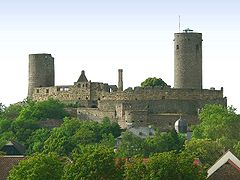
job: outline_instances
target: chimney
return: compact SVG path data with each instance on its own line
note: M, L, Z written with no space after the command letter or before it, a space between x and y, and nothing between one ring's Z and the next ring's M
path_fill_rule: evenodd
M118 89L119 91L123 91L123 69L118 69Z

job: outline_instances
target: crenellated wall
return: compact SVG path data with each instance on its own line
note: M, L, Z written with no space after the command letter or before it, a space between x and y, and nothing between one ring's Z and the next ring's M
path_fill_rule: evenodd
M137 87L133 89L128 89L124 91L110 92L109 84L86 82L79 82L72 86L65 86L43 87L34 89L33 98L35 100L46 100L50 97L69 103L72 103L78 106L77 115L80 119L101 121L106 116L113 120L117 120L122 128L126 128L128 123L132 123L136 126L147 126L151 124L162 127L163 129L173 125L173 121L174 123L181 114L189 118L188 121L196 125L199 110L206 104L219 104L227 106L227 99L223 97L223 89L219 90L197 89L163 89L156 87L147 87L143 88Z
M223 92L222 90L218 90L198 89L173 89L175 88L169 89L162 89L158 87L147 87L143 88L139 87L135 87L134 90L126 90L122 92L120 91L121 92L104 93L104 98L101 99L104 100L156 100L165 99L169 99L196 100L209 100L223 98Z
M78 82L73 85L67 86L62 86L46 87L42 87L34 88L33 92L32 99L38 101L47 100L49 97L57 99L61 101L79 102L80 101L89 101L89 100L93 101L100 100L102 96L103 93L109 93L110 89L108 84L92 82Z
M88 82L83 84L79 83L72 86L64 86L44 87L34 88L32 98L35 100L45 100L49 97L57 98L57 99L65 101L90 100L118 101L122 101L149 100L174 99L181 100L210 100L219 99L223 98L223 90L196 89L176 89L172 88L166 89L162 89L158 87L147 87L143 88L139 87L135 87L133 90L129 89L122 91L110 92L110 88L109 84Z
M34 88L34 92L31 99L39 101L46 100L50 97L57 99L61 101L73 101L82 100L86 100L90 99L90 88L86 88L75 86L56 86L52 87L48 87Z
M207 104L220 104L226 107L226 98L217 98L219 99L205 100L183 100L171 99L149 100L131 100L119 101L103 100L98 102L98 111L109 111L116 112L116 117L119 123L123 128L127 127L127 123L133 123L137 126L145 126L151 124L159 125L163 123L170 123L173 121L175 122L180 115L186 116L191 119L187 120L193 124L197 124L198 113L201 108ZM174 115L174 119L169 120L169 117L173 117L171 116Z

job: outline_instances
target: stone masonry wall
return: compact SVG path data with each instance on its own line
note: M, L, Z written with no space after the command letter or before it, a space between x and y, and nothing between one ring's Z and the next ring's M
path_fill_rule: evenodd
M118 101L113 101L107 100L109 101L102 100L104 101L99 101L98 106L100 110L105 111L109 110L114 111L116 107L118 104L122 104L122 107L123 111L130 110L134 111L135 110L146 110L150 113L155 114L160 112L163 113L169 113L190 114L195 115L198 113L198 109L202 108L204 105L209 104L220 104L225 105L225 99L221 98L223 99L209 100L177 100L171 99L151 100L146 100Z
M157 87L153 88L152 87L140 88L138 87L133 90L129 89L124 91L112 92L108 92L108 85L101 83L93 83L89 82L89 84L80 84L78 83L72 86L59 86L35 88L33 95L33 100L46 100L50 97L70 103L76 103L82 108L78 108L77 112L77 116L81 119L100 121L107 116L111 119L118 121L121 127L126 128L128 123L134 123L135 126L143 126L154 125L160 127L164 130L174 126L174 122L178 119L180 115L188 117L187 121L191 122L192 124L196 124L199 110L206 104L221 104L225 106L227 105L226 98L223 98L223 90L214 90L180 89L165 89L163 90Z
M107 95L110 91L110 86L108 84L104 83L92 82L91 85L90 94L91 100L101 100L104 93L107 93Z
M135 87L134 90L126 90L122 92L120 92L104 93L104 98L101 99L104 100L151 100L170 99L174 99L195 100L209 100L214 99L223 98L223 92L222 90L218 90L198 89L161 89L157 87L151 88L153 87L140 88L142 87Z
M114 92L109 92L109 87L107 84L99 83L89 83L88 86L82 87L76 86L78 85L72 86L64 86L44 87L34 88L34 91L32 97L35 100L45 100L51 97L64 101L90 100L102 100L107 101L105 100L112 101L124 101L129 100L127 101L146 100L163 100L167 99L184 100L210 100L219 99L223 98L223 90L193 89L165 89L163 90L157 87L151 88L153 87L149 87L143 88L137 87L133 90L129 90Z
M33 100L41 101L42 100L46 100L50 97L58 99L61 101L71 101L75 102L81 100L99 100L103 97L103 93L109 93L110 89L108 84L94 82L94 83L89 82L85 82L83 83L75 83L75 85L65 86L44 87L34 88L33 94L32 96Z
M100 122L102 121L104 117L108 117L112 120L117 121L116 118L116 116L115 111L100 111L99 109L95 108L78 108L77 111L77 117L82 120L94 120Z
M42 100L46 100L50 97L55 98L61 101L71 101L84 100L88 100L90 97L90 89L86 87L87 88L81 88L74 86L56 86L52 87L47 87L35 88L34 90L33 97L32 95L33 100L41 101Z

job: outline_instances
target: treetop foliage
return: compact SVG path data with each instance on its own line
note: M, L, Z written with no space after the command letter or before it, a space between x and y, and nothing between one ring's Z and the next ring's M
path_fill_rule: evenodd
M63 117L67 115L64 109L64 104L52 99L45 102L35 102L29 101L22 105L17 104L6 107L2 106L0 113L0 146L7 142L8 140L13 139L25 145L29 156L11 171L9 179L206 179L206 169L210 166L228 149L233 150L236 155L240 158L240 117L232 106L227 108L219 105L208 105L204 107L200 113L200 124L196 126L193 132L193 138L188 140L181 134L177 134L175 130L164 132L156 130L154 135L145 139L141 138L127 131L123 133L117 122L113 122L107 117L103 119L102 123L86 120L80 120L75 118ZM49 119L59 119L62 124L58 127L52 128L42 127L40 122ZM113 150L116 144L116 138L121 135L121 140L116 152ZM199 158L202 164L200 166L193 164L194 158Z
M157 131L153 137L149 137L145 139L143 139L127 131L122 134L122 138L119 146L117 152L118 157L132 157L136 155L139 155L143 157L148 157L152 154L156 153L165 152L169 151L174 150L178 152L182 149L184 144L185 138L179 134L177 134L175 130L172 130L168 132L163 132Z
M67 116L68 116L68 113L64 110L65 106L64 104L57 100L51 99L51 98L46 101L35 102L33 101L31 102L26 106L22 109L17 119L20 120L38 120L57 119L62 119Z
M53 119L62 121L63 118L68 115L64 109L65 105L56 100L50 99L49 100L40 102L36 102L28 100L22 103L13 104L9 106L2 109L0 115L0 133L1 135L0 144L4 144L8 141L13 139L24 145L29 145L27 141L29 139L33 132L42 127L40 121L49 119ZM5 135L8 134L8 136Z
M141 87L145 87L149 86L153 87L157 86L163 89L167 87L168 87L167 83L166 83L160 78L152 77L154 78L150 77L148 78L141 83Z
M116 138L116 137L120 136L121 132L120 126L118 124L107 119L102 122L104 123L99 123L92 121L81 121L77 119L71 118L65 118L63 123L60 127L56 128L53 129L51 133L49 138L44 142L44 152L56 152L61 155L70 155L74 148L76 148L79 144L84 145L100 143L106 135L111 134Z
M79 156L75 156L74 163L68 164L64 169L64 175L62 179L70 179L68 180L75 179L114 179L118 176L118 172L117 169L115 165L115 156L114 152L112 148L107 148L103 146L99 145L88 145L86 146L82 146L81 148L81 152L83 152L77 155Z
M224 151L224 146L218 142L210 139L193 139L189 141L187 141L185 142L184 151L186 154L190 154L194 156L195 157L199 158L200 162L205 165L205 167L209 168L212 165L221 157Z
M234 108L232 107L225 108L224 106L218 105L206 105L200 113L200 115L199 115L201 123L197 126L196 127L193 132L193 137L196 138L204 139L205 138L219 141L226 149L232 149L233 145L239 141L240 139L240 135L239 131L240 125L240 116L236 113Z
M55 154L52 153L48 154L40 154L38 153L30 157L28 157L24 160L20 161L20 163L11 170L8 179L11 180L27 179L38 180L46 179L57 180L61 179L63 172L64 162L61 162L60 158Z

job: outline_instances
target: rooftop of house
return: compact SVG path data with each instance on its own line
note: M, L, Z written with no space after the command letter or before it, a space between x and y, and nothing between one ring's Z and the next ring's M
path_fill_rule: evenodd
M233 167L240 175L240 160L235 156L228 150L224 155L217 160L215 164L208 169L207 174L208 172L207 178L209 178L215 173L222 167L226 164L232 165L230 166ZM227 175L226 172L224 175L228 176Z
M26 149L25 148L24 146L19 143L15 141L11 140L12 141L8 141L0 150L1 151L3 152L7 155L22 155L24 154Z
M9 174L9 172L12 168L14 166L18 164L20 160L23 160L24 158L24 156L20 155L8 155L6 156L0 156L0 179L2 180L6 180Z

